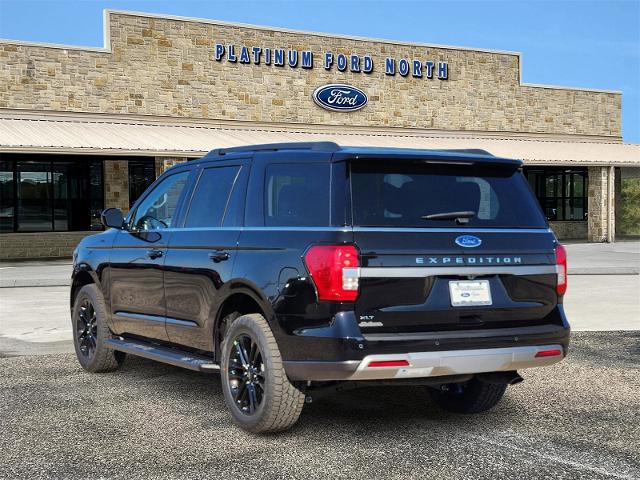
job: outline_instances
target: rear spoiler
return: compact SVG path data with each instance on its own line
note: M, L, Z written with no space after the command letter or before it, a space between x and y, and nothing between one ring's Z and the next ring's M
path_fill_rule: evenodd
M500 167L510 170L516 170L522 167L524 161L520 160L502 158L489 155L481 155L473 153L463 153L460 151L453 151L435 155L405 154L392 154L387 153L381 154L353 154L338 152L333 154L333 161L388 161L403 161L413 163L435 164L444 166L451 165L466 165Z

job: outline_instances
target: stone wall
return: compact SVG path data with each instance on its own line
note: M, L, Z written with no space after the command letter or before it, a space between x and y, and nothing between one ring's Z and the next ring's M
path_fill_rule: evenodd
M156 178L160 176L163 172L175 165L182 163L189 159L182 157L156 157L155 162Z
M119 208L125 215L129 210L129 188L128 165L128 161L124 160L109 160L104 162L104 202L105 208Z
M517 54L421 46L299 33L172 19L155 18L123 13L111 13L109 17L110 51L56 48L0 41L0 108L140 114L249 121L318 124L404 127L453 130L576 134L621 137L621 94L520 85L520 58ZM313 51L313 68L233 63L214 59L216 42L228 45ZM323 110L310 97L316 87L330 83L346 83L365 90L370 102L365 108L348 114ZM384 66L387 58L448 62L448 80L385 75ZM324 69L322 64L324 51L340 54L371 55L375 68L370 74Z
M609 220L608 216L609 206L609 167L589 167L588 172L588 240L591 242L603 242L607 241L609 231ZM611 209L611 213L612 225L615 225L615 212ZM615 200L614 198L611 205L615 205ZM612 191L615 196L615 190L613 187ZM614 231L612 235L614 238Z
M561 240L586 240L588 236L588 228L587 221L557 221L555 222L549 222L552 229L560 241Z
M0 260L34 259L39 258L71 257L74 249L83 237L99 232L43 232L41 233L4 233L0 235Z

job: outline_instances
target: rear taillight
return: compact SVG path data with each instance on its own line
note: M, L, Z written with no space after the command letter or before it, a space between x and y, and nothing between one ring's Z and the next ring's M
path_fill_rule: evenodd
M567 260L566 251L564 245L558 244L555 250L556 255L557 277L557 286L556 288L558 295L564 295L567 289Z
M352 245L317 245L310 248L304 256L304 260L317 290L319 300L338 301L354 301L358 298L359 276L359 265L358 250Z

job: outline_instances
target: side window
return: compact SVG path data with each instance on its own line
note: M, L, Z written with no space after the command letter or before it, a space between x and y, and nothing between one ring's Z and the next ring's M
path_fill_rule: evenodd
M137 230L148 230L163 229L171 227L173 219L180 196L186 184L190 172L186 171L185 172L177 173L166 178L158 185L154 189L142 202L137 209L132 224L133 228Z
M329 226L330 199L330 164L315 164L275 164L267 167L265 182L265 202L264 206L266 226Z
M222 223L232 189L240 170L238 166L209 168L204 170L200 176L191 201L185 225L185 227L220 227Z

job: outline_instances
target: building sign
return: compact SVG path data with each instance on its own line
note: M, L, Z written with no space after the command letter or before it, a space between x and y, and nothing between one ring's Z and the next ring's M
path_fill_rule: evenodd
M318 87L313 94L314 101L320 106L328 110L337 111L355 111L365 106L368 101L367 95L359 89L349 85L339 84L331 84Z
M266 48L251 46L226 45L219 43L215 45L215 61L256 65L309 69L314 69L314 52L309 50L299 51L294 49L272 48ZM395 76L444 80L448 80L448 62L437 62L427 59L412 59L388 57L384 61L383 69L386 76ZM326 71L336 70L342 72L348 71L356 73L371 74L376 68L373 58L369 55L355 55L337 54L327 51L322 54L322 66Z

